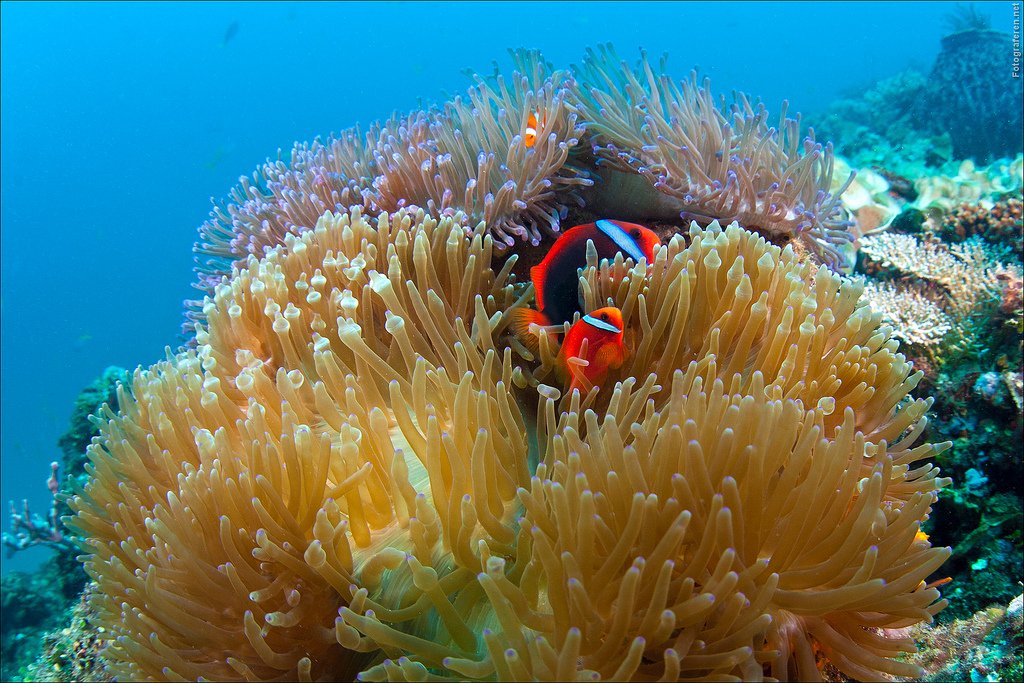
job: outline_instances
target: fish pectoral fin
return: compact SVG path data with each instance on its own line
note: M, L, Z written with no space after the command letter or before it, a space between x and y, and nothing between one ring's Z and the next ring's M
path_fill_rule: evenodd
M544 314L532 309L523 307L515 309L508 313L510 320L510 328L513 334L535 357L539 351L539 335L530 331L530 325L534 324L543 327L551 323Z

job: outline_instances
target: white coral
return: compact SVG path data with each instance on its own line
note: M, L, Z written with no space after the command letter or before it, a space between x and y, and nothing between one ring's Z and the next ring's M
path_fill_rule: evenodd
M899 288L888 282L877 283L869 281L865 286L864 295L873 309L882 313L882 321L894 327L893 336L907 343L926 347L939 343L948 332L953 329L953 320L938 303L927 297L920 289L915 287Z

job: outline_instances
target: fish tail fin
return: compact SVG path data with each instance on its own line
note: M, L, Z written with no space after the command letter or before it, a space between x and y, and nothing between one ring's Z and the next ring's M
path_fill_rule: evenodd
M551 324L550 320L542 313L533 309L523 307L513 310L510 314L510 327L516 338L523 343L530 352L536 355L539 350L539 335L530 332L529 327L531 323L540 326L546 326Z
M531 281L534 286L534 299L538 307L542 307L543 297L543 291L545 279L544 276L544 269L539 265L531 267L530 271Z

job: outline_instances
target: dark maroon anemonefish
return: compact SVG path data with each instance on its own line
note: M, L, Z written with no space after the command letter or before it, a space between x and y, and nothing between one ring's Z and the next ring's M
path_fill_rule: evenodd
M613 259L618 252L638 263L643 258L649 263L653 262L655 250L661 243L657 234L641 225L615 220L602 219L595 222L576 226L564 232L555 242L542 261L530 271L535 291L537 310L525 308L516 309L511 315L511 330L531 349L536 349L536 337L529 332L529 324L534 323L541 326L556 325L572 320L576 313L580 313L578 270L586 266L586 247L588 239L593 241L598 259Z

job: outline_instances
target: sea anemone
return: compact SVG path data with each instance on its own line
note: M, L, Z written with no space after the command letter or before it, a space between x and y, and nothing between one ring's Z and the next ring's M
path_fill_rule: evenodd
M576 115L571 112L567 101L571 79L567 72L553 70L534 50L514 54L518 67L511 77L511 90L499 74L492 83L478 76L466 99L457 97L439 110L413 115L399 126L384 127L373 153L381 175L374 181L373 205L380 211L393 211L409 205L427 207L435 216L461 212L472 225L484 221L501 246L513 246L517 238L539 244L543 233L556 233L569 205L581 203L575 191L592 183L586 172L566 163L584 130ZM524 135L530 117L535 117L537 128L534 141L529 143Z
M282 244L286 235L299 234L312 228L324 212L345 209L353 204L364 203L375 173L375 165L356 128L331 137L326 142L296 143L292 150L289 162L269 160L254 173L252 179L243 176L224 202L216 203L210 217L199 229L199 238L194 248L197 279L193 286L205 294L210 294L236 266L242 266L250 255L261 257L270 249ZM188 336L192 334L195 322L202 321L202 300L185 301L186 319L183 329Z
M238 267L205 303L196 346L135 374L117 415L108 409L89 453L91 480L71 504L88 571L98 584L91 604L113 637L105 655L122 679L340 679L360 673L364 680L478 679L812 679L826 660L849 676L916 675L920 669L893 658L914 644L887 631L927 620L946 603L925 581L951 551L932 547L918 532L945 480L926 461L948 445L916 445L930 401L908 396L918 381L877 314L859 302L862 287L736 226L692 226L659 250L653 264L609 261L583 270L580 282L588 309L608 301L622 309L632 355L610 384L583 397L546 384L552 339L542 338L540 357L531 360L509 346L507 311L525 301L511 275L514 257L495 270L494 238L483 223L467 234L464 215L433 217L420 208L368 217L358 208L323 215L314 227Z
M524 428L510 411L511 356L498 357L490 341L490 315L511 304L511 289L489 270L491 238L466 239L457 218L441 220L400 212L371 224L358 213L324 217L315 231L287 239L261 261L252 257L205 307L210 330L200 329L198 351L186 351L133 376L133 397L122 395L122 414L107 413L102 447L93 448L92 482L73 504L79 515L73 520L91 556L85 566L100 586L93 603L117 636L106 653L119 677L134 680L181 676L194 679L335 677L354 674L359 657L338 644L348 634L336 620L339 608L376 586L403 543L430 568L440 532L450 528L445 496L458 512L467 476L460 464L481 440L469 489L484 474L494 478L504 466L518 467L512 482L526 482ZM487 486L495 502L516 495L507 477ZM501 440L503 430L517 439L510 444Z
M197 288L210 295L231 269L281 243L286 235L308 231L325 211L340 211L355 203L371 214L419 207L436 217L459 217L468 233L483 221L499 249L554 237L568 216L584 212L642 221L739 223L780 243L793 240L815 259L837 269L843 261L839 250L853 239L840 198L850 180L832 187L833 161L831 146L814 142L813 131L801 138L799 120L789 118L784 104L777 129L768 127L766 109L741 95L728 111L718 108L706 82L698 86L695 76L677 85L667 75L655 76L645 58L639 73L618 62L608 47L590 54L584 66L572 72L554 69L535 51L512 52L515 69L508 84L500 74L488 79L477 76L466 96L374 124L364 136L354 128L324 142L295 145L290 162L270 161L216 205L195 246ZM186 334L203 319L201 301L187 302Z
M619 60L610 46L588 51L583 67L576 69L577 110L583 119L596 155L614 168L643 176L651 186L671 199L670 207L684 218L706 223L715 218L724 224L737 220L743 227L776 239L796 240L822 261L836 268L842 260L837 250L851 239L847 229L851 224L839 200L853 174L834 193L831 189L834 162L831 142L823 146L815 142L812 129L802 138L799 118L787 118L787 103L783 104L777 128L769 127L767 111L761 102L754 106L742 92L728 109L718 108L707 78L699 83L694 71L688 80L677 83L665 74L655 72L644 53L638 70ZM633 183L628 192L637 191Z
M286 235L309 231L324 212L343 210L356 203L372 214L422 206L436 216L459 216L468 231L484 220L502 248L515 243L515 236L538 244L543 233L556 233L569 207L583 203L576 191L592 183L587 172L566 162L584 129L567 106L569 73L552 69L535 50L513 53L516 65L509 88L500 74L490 81L479 77L463 98L373 124L364 136L358 129L347 130L325 142L295 143L289 162L269 160L249 178L243 177L225 200L216 204L209 219L199 228L200 238L194 247L197 279L195 287L209 295L234 267L243 265L249 255L261 256L270 248L282 243ZM202 300L186 301L186 336L202 319ZM531 113L538 119L536 142L527 146L522 134Z

